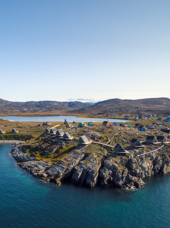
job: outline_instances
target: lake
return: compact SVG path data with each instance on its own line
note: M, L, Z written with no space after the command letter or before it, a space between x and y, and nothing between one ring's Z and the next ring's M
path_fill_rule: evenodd
M62 184L59 188L52 183L46 183L32 176L27 172L18 167L14 159L10 154L11 148L9 145L0 145L0 228L54 228L133 228L168 228L170 223L170 174L154 177L147 179L145 188L144 189L129 193L120 190L99 188L91 189L76 186L69 184Z
M101 122L105 121L114 122L127 122L126 120L116 119L111 119L93 118L84 118L73 116L43 116L33 117L11 116L2 116L1 118L5 120L13 121L26 122L62 122L66 119L69 122L74 122L72 121L79 122Z

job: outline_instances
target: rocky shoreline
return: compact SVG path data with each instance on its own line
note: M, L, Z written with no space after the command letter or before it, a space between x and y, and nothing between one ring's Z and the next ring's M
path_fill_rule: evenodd
M73 150L72 152L61 159L57 164L51 165L48 162L35 160L35 156L23 152L22 145L17 145L12 149L11 153L17 162L18 165L25 170L29 171L33 176L40 178L45 181L52 182L59 186L64 180L69 181L77 185L83 185L92 188L98 185L105 187L123 188L124 189L130 190L142 188L145 184L143 180L144 178L149 177L153 175L165 174L170 172L170 148L167 147L158 152L150 154L141 157L135 158L130 157L132 156L107 156L107 151L103 148L100 150L90 154L86 154L82 148Z

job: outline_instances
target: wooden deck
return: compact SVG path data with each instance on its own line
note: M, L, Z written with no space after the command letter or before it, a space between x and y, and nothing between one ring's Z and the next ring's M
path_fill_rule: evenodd
M113 148L114 150L115 146L114 144L114 146L107 144L95 141L93 141L90 143L102 145L108 147ZM119 154L126 154L124 153L130 154L126 149L124 152L116 152Z
M162 146L152 151L138 155L137 154L136 158L142 156L152 153L153 153L159 150L165 146L163 144Z
M57 127L61 125L58 124L52 127L50 128L52 129Z

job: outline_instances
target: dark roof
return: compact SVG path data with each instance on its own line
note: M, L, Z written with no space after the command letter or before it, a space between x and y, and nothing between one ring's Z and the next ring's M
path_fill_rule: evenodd
M116 144L115 148L117 148L121 146L120 144Z
M78 141L80 144L88 144L89 142L86 136L84 135L80 137Z
M155 136L147 136L146 139L150 140L154 140L155 138Z
M51 128L50 131L52 133L57 131L56 128Z
M120 151L118 152L124 152L124 151L123 147L119 144L116 144L115 149L115 150L119 149Z
M72 139L71 135L67 132L65 134L64 132L63 138L68 139Z
M108 121L103 121L103 123L108 123Z
M56 135L59 136L63 136L64 134L63 130L62 129L58 129L56 132Z
M160 130L166 133L170 133L170 129L162 129Z
M0 130L0 133L4 133L4 130L3 132L1 128Z
M164 136L157 136L157 140L162 140L167 138Z
M134 138L130 141L133 143L134 143L138 140Z
M13 131L17 131L14 127L12 130Z
M50 128L46 128L45 131L46 132L50 132L51 129Z

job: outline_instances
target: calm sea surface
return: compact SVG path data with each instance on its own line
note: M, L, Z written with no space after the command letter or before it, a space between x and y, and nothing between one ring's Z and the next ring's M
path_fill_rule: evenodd
M170 174L149 179L144 189L138 191L133 193L128 193L112 189L106 189L98 188L92 189L76 187L74 185L62 184L62 186L58 187L51 183L45 183L40 180L33 177L27 172L18 167L15 161L10 154L11 147L8 145L0 145L0 228L59 228L105 228L109 227L122 228L170 228Z
M98 122L102 122L108 120L106 121L113 122L127 122L126 120L116 119L111 119L93 118L84 118L73 116L46 116L30 117L12 116L2 116L4 117L0 117L1 118L5 120L15 121L28 122L60 122L64 121L65 119L69 122L74 122L72 121L79 122L91 122L89 121Z

